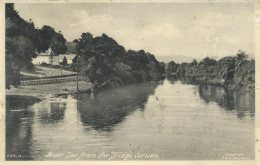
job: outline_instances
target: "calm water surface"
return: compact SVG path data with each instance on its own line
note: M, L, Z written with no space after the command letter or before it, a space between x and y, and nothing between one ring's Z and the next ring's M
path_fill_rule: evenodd
M78 96L68 96L64 98L57 98L53 100L45 100L29 107L24 111L7 113L6 153L9 154L21 155L21 158L13 158L7 157L7 159L33 159L37 160L64 159L67 155L71 155L65 159L97 159L94 154L106 153L121 152L134 155L143 154L158 155L156 159L180 160L185 159L195 160L196 159L223 159L224 154L242 154L241 159L254 159L254 93L245 93L228 91L220 87L208 86L199 86L184 84L179 81L172 81L166 80L161 84L149 83L126 86L120 88L103 91L98 94L95 101L91 101L89 94L81 94ZM52 157L51 154L65 154L61 157L57 158ZM149 159L147 158L132 158L129 159ZM114 159L122 159L120 156ZM76 158L75 155L82 155Z

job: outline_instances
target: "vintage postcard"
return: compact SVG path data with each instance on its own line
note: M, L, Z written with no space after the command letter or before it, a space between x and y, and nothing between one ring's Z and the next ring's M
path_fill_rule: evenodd
M133 1L55 1L40 0L20 1L1 1L1 35L2 43L1 47L2 59L1 77L2 111L1 164L32 164L36 163L45 164L83 164L86 160L95 163L109 163L113 161L136 164L146 163L205 164L219 163L228 164L257 164L260 153L259 121L257 115L259 88L258 58L259 50L258 46L260 23L259 1L249 0L214 0Z

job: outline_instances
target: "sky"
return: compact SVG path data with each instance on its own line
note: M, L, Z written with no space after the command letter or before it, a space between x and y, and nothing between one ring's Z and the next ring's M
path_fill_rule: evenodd
M32 19L36 27L40 28L44 25L52 26L57 31L61 31L65 38L70 42L74 39L78 39L83 32L89 32L98 37L104 33L116 40L121 45L127 49L138 50L142 49L153 54L159 59L179 57L187 57L199 59L207 56L217 58L230 55L235 55L239 49L244 50L252 56L254 55L254 3L72 3L68 4L56 3L38 3L29 4L19 3L14 5L20 16L27 20Z

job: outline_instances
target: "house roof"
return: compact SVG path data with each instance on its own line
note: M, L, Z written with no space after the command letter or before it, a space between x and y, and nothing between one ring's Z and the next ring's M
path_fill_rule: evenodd
M67 52L64 54L60 54L56 56L59 56L60 60L62 58L63 59L66 55L67 60L71 60L77 55L72 53ZM39 53L38 52L38 56L47 56L54 55L50 47L49 49L43 52Z
M48 56L52 54L53 53L50 47L49 49L45 51L38 54L40 56Z

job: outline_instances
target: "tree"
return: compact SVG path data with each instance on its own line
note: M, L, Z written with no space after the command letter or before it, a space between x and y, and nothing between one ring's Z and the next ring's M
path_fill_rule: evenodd
M63 62L62 60L61 64L63 67L67 65L68 65L67 59L64 55Z
M56 54L61 54L66 53L67 49L67 46L64 44L66 44L66 40L62 34L60 33L55 33L52 37L50 45L51 48L55 55Z
M79 41L76 39L75 39L71 42L78 44Z
M12 85L16 86L20 84L20 70L23 68L32 68L33 66L31 62L32 58L36 57L35 51L35 47L34 42L36 38L36 28L35 30L34 25L32 22L28 22L22 19L14 8L14 4L7 3L9 4L6 4L6 40L6 52L5 50L6 58L6 88L9 88L11 84Z
M35 58L37 56L35 52L37 51L39 53L46 50L51 47L56 54L57 54L66 52L65 39L61 33L56 33L52 27L44 25L41 29L36 29L32 20L26 21L20 17L18 13L15 9L13 3L7 3L5 7L6 7L5 14L6 22L5 20L6 34L6 53L5 51L6 57L6 89L11 85L17 86L20 82L20 69L26 68L33 69L32 58Z
M245 52L246 51L239 50L237 54L237 59L239 60L243 60L249 57L248 56Z
M160 62L159 64L160 68L159 67L160 73L165 74L166 71L165 70L166 64L164 62Z
M197 60L195 59L194 58L191 64L193 66L197 66L198 64Z
M77 47L76 47L79 60L80 72L81 75L88 77L88 80L94 84L101 84L111 78L110 76L112 71L112 69L109 64L111 64L109 62L101 52L104 52L104 48L99 45L102 43L100 38L96 38L94 39L90 33L82 33L81 37L78 41ZM110 52L105 52L108 53Z
M37 47L37 51L40 52L44 51L50 48L52 40L52 36L56 33L55 32L54 28L50 27L51 26L44 25L42 28L37 30L38 32L38 41L36 45Z
M205 67L214 65L218 62L214 59L212 59L208 57L206 57L198 64Z
M177 73L177 70L179 66L180 65L174 62L175 61L171 61L167 64L166 71L167 76L172 76L172 75Z
M161 72L163 72L163 68L160 64L152 54L144 51L145 50L133 51L134 50L125 51L125 48L117 43L116 41L105 34L102 34L102 36L94 37L89 33L82 33L81 37L73 42L78 44L76 46L77 56L73 60L73 68L76 69L75 65L78 60L79 66L80 74L86 77L91 82L97 84L102 84L116 80L121 83L122 82L126 84L128 83L148 81L151 80L156 80L161 77Z
M42 28L37 30L38 32L38 40L36 43L38 53L46 50L50 48L51 48L55 55L56 54L61 54L65 53L67 49L66 44L66 40L63 35L59 31L58 33L54 30L55 29L49 26L45 25Z

